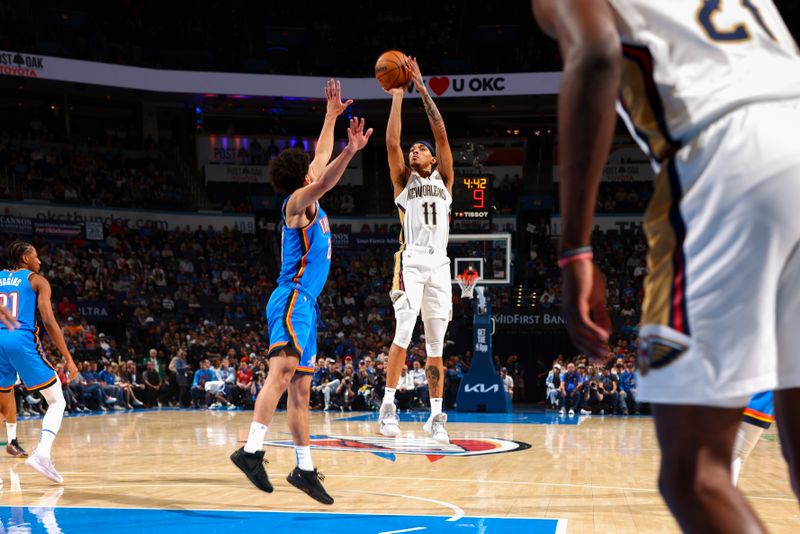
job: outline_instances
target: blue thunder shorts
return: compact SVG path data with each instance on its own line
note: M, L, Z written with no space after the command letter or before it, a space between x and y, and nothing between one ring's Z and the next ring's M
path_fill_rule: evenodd
M271 295L266 310L270 345L269 350L269 357L287 347L292 347L301 357L295 372L313 373L315 368L315 361L317 353L317 323L318 315L316 301L306 292L290 286L278 286Z
M38 334L27 330L0 330L0 391L8 391L12 389L17 380L17 374L30 392L46 388L57 382L58 378L53 367L48 360L41 345Z
M764 428L769 428L771 424L775 419L773 391L759 393L754 395L745 409L743 415L743 420L750 424Z

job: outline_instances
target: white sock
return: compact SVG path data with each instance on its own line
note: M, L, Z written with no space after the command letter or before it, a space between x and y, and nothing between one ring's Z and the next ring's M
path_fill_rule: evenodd
M439 415L442 411L443 398L430 398L431 406L431 416Z
M17 424L15 423L10 423L6 422L7 436L7 440L9 443L17 438L16 430Z
M297 465L301 470L308 471L313 471L314 469L311 457L311 450L310 446L295 446L296 457L297 461Z
M392 388L386 387L385 389L385 393L382 402L382 404L394 404L396 388Z
M60 428L66 404L60 382L56 381L54 384L40 391L40 392L49 405L42 421L42 429L40 439L36 449L36 453L47 458L50 458L52 445Z
M50 458L51 454L52 445L56 437L56 434L49 430L43 429L41 433L40 439L36 448L36 453L46 458Z
M734 486L738 486L738 481L742 466L743 465L742 458L735 458L732 463L731 469L732 481Z
M247 442L244 447L244 451L248 453L254 453L263 449L263 443L265 435L269 426L258 423L254 421L251 424Z

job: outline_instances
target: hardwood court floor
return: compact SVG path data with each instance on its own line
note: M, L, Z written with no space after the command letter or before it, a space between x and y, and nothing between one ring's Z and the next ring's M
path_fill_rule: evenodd
M2 458L0 468L4 484L0 499L0 519L5 527L25 521L36 533L55 522L63 532L125 532L129 520L139 533L195 531L200 520L203 532L232 531L230 524L245 525L245 510L292 512L287 514L255 515L262 526L272 525L271 532L303 531L412 532L677 532L677 528L655 489L658 454L652 418L566 418L538 413L488 414L450 414L451 447L439 448L421 433L423 413L402 414L402 438L390 441L376 434L375 414L312 413L311 420L315 463L326 476L325 485L337 503L325 508L287 484L284 477L294 466L294 453L289 444L285 413L278 413L267 436L268 470L276 490L270 495L256 490L232 465L227 457L246 437L252 413L164 410L66 418L55 446L55 464L64 477L63 492L14 458ZM771 532L799 532L800 513L789 486L774 427L764 435L744 470L740 484ZM33 449L41 420L20 421L18 433L24 446ZM548 518L568 521L516 521L510 518Z

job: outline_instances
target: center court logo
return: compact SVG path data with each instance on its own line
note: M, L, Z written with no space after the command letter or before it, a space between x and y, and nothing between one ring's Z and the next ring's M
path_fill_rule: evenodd
M353 436L315 435L310 438L310 446L315 449L345 452L362 452L371 453L394 462L396 454L427 456L431 462L439 460L445 457L467 457L514 452L528 449L532 446L527 443L496 438L451 439L451 443L447 445L440 444L427 437L389 438L378 436ZM294 447L292 440L268 440L264 444L279 447Z

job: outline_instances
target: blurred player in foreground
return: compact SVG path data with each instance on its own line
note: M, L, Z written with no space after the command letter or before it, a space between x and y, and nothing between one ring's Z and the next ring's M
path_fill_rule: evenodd
M795 146L800 122L800 61L795 44L771 0L732 2L685 0L533 0L534 14L542 29L558 41L564 63L558 106L559 149L562 163L560 203L563 222L558 265L562 268L564 308L568 331L577 347L597 359L606 357L610 325L606 311L604 281L593 262L590 236L600 177L608 155L615 126L614 106L658 171L644 224L650 250L640 333L639 400L652 403L662 458L658 487L684 532L759 532L765 530L750 505L732 483L732 453L743 410L754 393L774 389L778 427L795 494L800 488L800 364L796 351L800 338L796 322L800 308L800 153Z

